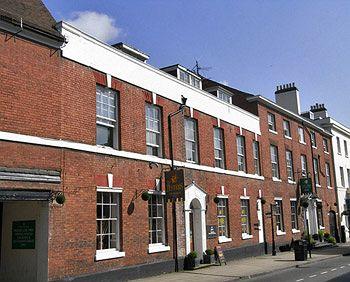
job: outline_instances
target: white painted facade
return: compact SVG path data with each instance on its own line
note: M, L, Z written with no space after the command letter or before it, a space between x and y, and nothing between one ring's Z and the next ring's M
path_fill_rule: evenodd
M333 134L332 141L332 149L334 162L335 176L335 180L336 184L339 209L339 217L341 217L341 225L345 226L345 230L347 241L350 240L349 231L350 233L349 222L349 217L343 214L346 209L346 204L345 199L350 197L350 128L338 122L330 117L326 117L324 118L320 118L314 121L318 125L323 127L326 130ZM348 154L346 157L345 148L344 142L345 140L348 147ZM344 180L342 182L341 169L340 171L341 166L343 169ZM337 138L339 138L340 144L340 152L338 152L338 143Z
M259 117L256 116L238 107L224 102L209 93L183 82L169 74L135 58L113 47L98 40L87 34L64 22L59 22L58 27L59 31L65 36L68 42L62 48L62 55L64 57L112 76L147 90L151 92L180 104L182 95L187 98L187 106L252 132L260 135Z

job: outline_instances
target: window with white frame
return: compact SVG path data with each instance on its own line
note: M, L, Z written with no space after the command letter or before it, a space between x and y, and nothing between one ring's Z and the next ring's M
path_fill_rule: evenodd
M291 221L292 229L297 230L298 230L298 226L297 209L297 201L293 200L290 201L291 207Z
M116 148L118 144L118 140L117 133L118 135L117 124L117 92L109 88L97 85L96 88L96 144L99 145L107 146Z
M348 188L350 188L350 169L347 169L348 185Z
M343 167L340 167L340 171L341 181L341 186L344 187L345 187L345 180L344 171Z
M241 199L241 220L242 234L251 234L250 218L250 214L249 199Z
M328 140L325 138L323 138L323 146L324 152L329 152L328 144Z
M276 200L275 203L275 211L276 225L277 231L285 232L284 231L284 224L283 213L282 200Z
M147 155L151 155L161 157L162 155L162 149L161 118L161 112L160 108L154 105L148 104L146 104L146 137Z
M197 124L196 120L188 118L186 118L185 121L185 138L186 156L186 160L190 162L197 163L198 163L198 145L197 128Z
M275 115L271 113L268 113L268 126L269 130L274 131L276 131L276 128Z
M286 150L286 164L287 174L288 180L294 181L294 177L293 160L292 151L288 150Z
M161 244L165 245L165 222L164 195L158 194L151 194L148 203L149 230L149 244Z
M301 143L305 143L305 138L304 129L302 127L298 127L299 142Z
M196 78L195 76L188 73L182 70L179 70L179 79L184 82L193 86L200 89L201 87L200 79Z
M341 147L340 138L338 137L336 137L337 143L337 148L338 154L341 154Z
M313 158L314 175L314 177L316 186L317 185L321 184L320 183L319 174L319 163L317 158Z
M190 75L186 72L182 70L179 70L180 74L180 77L179 77L181 81L183 81L189 84L190 84Z
M232 95L229 94L219 89L217 92L217 97L221 100L223 101L231 104L232 102Z
M319 227L324 227L323 216L322 208L322 204L321 202L317 202L316 208L317 214L316 212L317 216L317 219Z
M331 177L330 168L330 164L326 162L325 164L325 168L326 176L327 187L331 187Z
M306 155L301 155L301 173L303 177L306 177L308 172L307 163L307 159Z
M310 132L311 140L311 144L313 147L317 147L316 139L316 135L314 131L312 131Z
M217 205L217 209L218 227L218 233L220 237L229 237L228 224L228 199L226 198L219 198L219 201Z
M245 156L246 158L245 145L245 140L244 136L239 135L236 137L237 145L237 153L238 167L238 171L242 171L246 172L246 163Z
M253 152L254 166L255 174L259 175L261 174L260 169L260 155L259 142L257 141L253 141Z
M278 149L276 145L270 145L271 164L272 168L272 177L280 179L279 169Z
M345 157L348 157L348 149L347 142L348 141L344 140L344 149Z
M97 234L96 241L96 248L97 252L107 250L112 250L119 251L120 247L120 193L116 192L107 192L97 190L97 226L96 230Z
M286 120L283 120L283 126L284 132L284 136L289 137L291 137L291 135L290 122Z
M225 168L224 148L223 134L223 130L221 128L215 127L214 128L214 151L215 163L215 167L224 168Z

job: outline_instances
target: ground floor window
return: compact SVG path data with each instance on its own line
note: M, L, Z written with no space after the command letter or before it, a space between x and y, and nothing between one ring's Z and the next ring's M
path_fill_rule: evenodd
M281 231L284 232L284 224L283 213L282 200L276 200L275 208L275 212L276 222L277 231Z
M228 226L228 199L226 198L219 198L219 201L217 205L217 209L218 225L218 232L219 236L228 237L229 237Z
M97 211L96 248L97 251L110 249L115 250L120 250L120 193L114 192L97 191Z
M298 226L297 209L297 202L293 200L291 202L290 200L291 208L291 221L292 229L298 230Z
M317 209L317 216L318 226L324 227L323 216L322 207L322 203L320 202L318 202L316 207Z
M242 234L251 234L250 221L249 202L249 200L247 199L241 199L241 222Z
M165 244L165 219L164 212L165 214L164 205L164 196L159 194L152 194L148 202L149 229L149 244Z

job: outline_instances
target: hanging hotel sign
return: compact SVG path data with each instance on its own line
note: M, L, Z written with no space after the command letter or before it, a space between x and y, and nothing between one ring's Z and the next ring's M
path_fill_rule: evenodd
M184 200L184 172L181 168L177 170L173 170L165 172L165 179L166 193L166 197L168 200L175 201L178 199L180 199Z
M35 249L35 220L32 220L28 221L14 221L12 224L12 249Z
M312 182L311 178L301 178L299 181L301 189L301 193L304 194L311 194L312 192Z

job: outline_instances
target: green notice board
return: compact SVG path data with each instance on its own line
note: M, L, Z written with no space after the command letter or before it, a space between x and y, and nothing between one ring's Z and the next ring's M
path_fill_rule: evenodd
M12 222L12 249L35 249L35 220L32 220L28 221L16 221Z

